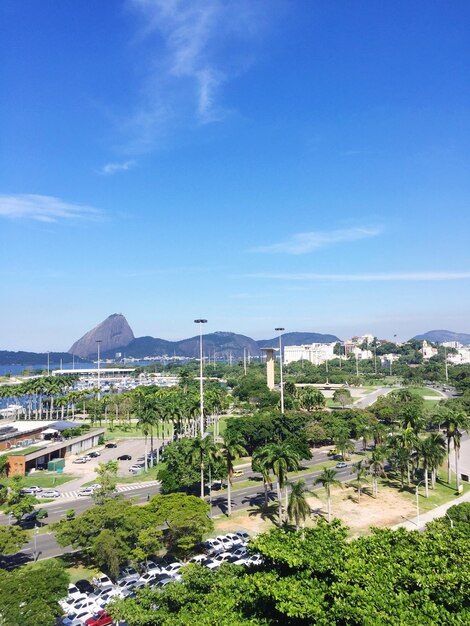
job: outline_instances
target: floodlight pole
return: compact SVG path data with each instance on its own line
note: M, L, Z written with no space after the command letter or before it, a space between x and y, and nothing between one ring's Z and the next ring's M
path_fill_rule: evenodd
M208 323L206 319L195 319L193 323L199 324L200 336L199 346L200 360L200 433L201 439L204 435L204 407L203 384L203 355L202 332L202 324Z
M283 367L282 344L282 332L286 329L282 327L278 327L274 329L279 332L279 343L280 365L280 379L281 401L281 414L284 415L284 399L283 376Z

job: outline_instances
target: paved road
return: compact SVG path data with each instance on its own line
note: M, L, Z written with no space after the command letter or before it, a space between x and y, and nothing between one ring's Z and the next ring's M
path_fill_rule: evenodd
M375 391L371 393L364 398L360 400L352 405L353 408L358 408L363 409L368 407L375 403L377 399L381 396L387 395L393 391L397 391L398 387L380 387Z
M11 564L17 565L31 560L36 552L40 560L48 558L73 551L58 546L52 533L37 534L25 547L21 552L7 560ZM261 506L264 502L264 488L260 479L260 484L255 486L232 491L232 511ZM155 483L153 487L123 493L124 498L134 497L136 502L145 503L147 498L159 492L159 485ZM212 502L212 515L214 516L227 513L227 493L219 494L213 491ZM49 509L48 522L56 521L62 518L71 505L66 502L54 503ZM292 474L290 480L302 477L313 490L322 490L320 485L313 487L314 480L322 472L318 470L311 471L300 475ZM77 502L74 508L77 514L81 513L94 504L88 498ZM338 470L337 478L344 483L352 478L351 467ZM277 496L274 488L268 492L269 501L275 501ZM5 524L5 518L1 521Z

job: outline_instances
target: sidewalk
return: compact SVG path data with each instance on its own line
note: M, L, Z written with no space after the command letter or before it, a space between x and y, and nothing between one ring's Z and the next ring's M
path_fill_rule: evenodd
M425 528L426 524L436 518L443 517L450 507L461 503L470 501L470 492L467 493L439 506L432 510L419 515L419 525L418 522L417 517L410 519L391 527L392 531L400 528L404 528L408 530L421 530Z

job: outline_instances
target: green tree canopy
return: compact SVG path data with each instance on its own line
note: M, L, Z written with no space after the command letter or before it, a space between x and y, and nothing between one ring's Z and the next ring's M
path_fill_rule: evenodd
M56 560L51 559L44 562L18 568L11 571L0 571L0 624L7 626L24 626L28 625L41 626L51 626L63 612L57 602L67 595L69 576L65 571L63 565Z

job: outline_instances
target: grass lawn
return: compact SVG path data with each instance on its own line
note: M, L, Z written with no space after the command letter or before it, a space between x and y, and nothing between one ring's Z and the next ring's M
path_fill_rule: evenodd
M436 408L440 399L441 398L437 398L434 400L424 400L424 408L426 409L430 409L432 410Z
M107 441L125 438L144 438L145 436L141 429L135 427L137 426L133 425L129 429L123 428L116 426L112 431L109 426L105 426L106 428L105 439ZM168 439L171 434L171 429L168 425L165 430L165 438ZM156 430L154 430L154 437L156 440ZM159 429L160 434L162 429Z
M95 568L88 568L73 554L66 554L56 558L62 562L66 570L70 576L70 581L72 584L79 580L84 579L90 580L99 573L99 570Z
M219 435L223 437L224 434L226 430L227 424L227 420L232 417L236 417L234 416L226 415L228 416L222 416L219 418L218 427L218 431ZM214 429L214 425L211 425L207 427L207 431L212 433Z
M339 461L334 460L327 460L311 466L306 466L302 469L294 472L290 472L289 477L291 481L293 477L301 476L314 472L321 471L325 468L334 468ZM232 491L235 491L247 488L258 486L262 489L263 485L261 478L257 478L252 479L248 478L245 480L233 482ZM348 465L352 465L353 463L364 459L366 455L352 455L350 460L347 461ZM227 488L219 490L214 490L213 493L220 494L227 493ZM274 484L276 480L275 476L270 476ZM245 474L250 475L251 471L250 468Z
M33 475L23 477L23 486L26 487L36 485L43 488L52 488L65 483L77 477L65 474L38 472ZM10 485L12 484L12 477L8 478L0 479L1 484Z
M159 470L164 466L161 462L160 464L156 465L147 472L143 472L135 475L131 474L126 477L118 477L118 484L129 484L154 480L157 480L157 474Z
M420 514L431 510L438 506L443 504L458 497L458 493L456 492L455 481L450 486L446 481L447 476L445 471L441 470L439 473L439 479L436 484L436 487L433 491L429 486L429 496L427 499L424 494L424 483L419 485L419 502ZM416 485L414 484L408 487L405 480L404 490L400 492L400 480L395 478L391 473L387 478L380 479L379 484L379 495L380 493L380 488L389 488L397 490L401 493L402 497L412 503L416 503ZM463 482L463 493L470 492L470 484Z
M34 452L35 452L42 449L46 447L46 445L40 445L36 446L31 446L13 451L14 452L8 452L8 456L20 456Z
M417 387L410 387L406 389L412 392L421 397L427 396L431 396L436 397L436 400L439 399L443 398L443 396L435 390L429 388Z

